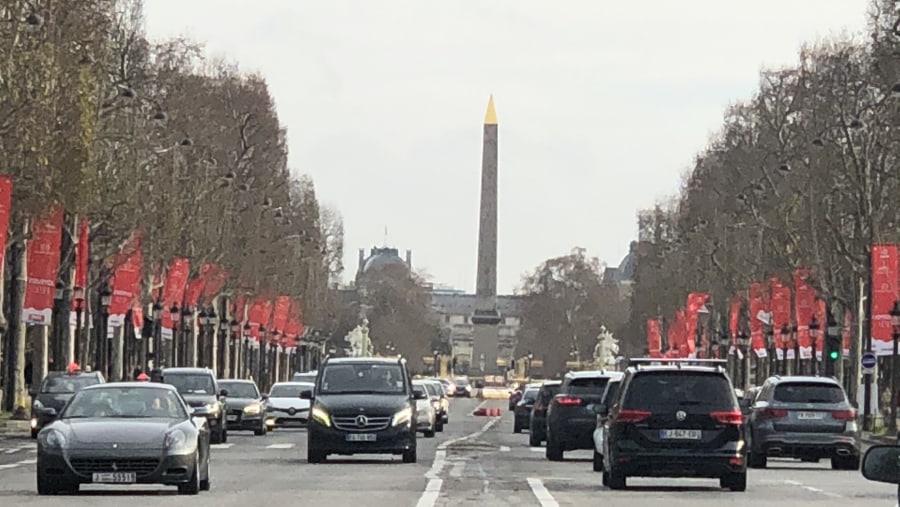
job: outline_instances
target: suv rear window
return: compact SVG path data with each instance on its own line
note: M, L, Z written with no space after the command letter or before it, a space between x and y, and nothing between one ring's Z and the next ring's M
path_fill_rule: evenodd
M537 397L538 392L538 388L529 388L527 389L526 389L523 395L523 400L530 401L535 401Z
M587 378L580 378L572 379L567 388L567 394L578 395L601 395L609 381L609 377L589 377Z
M842 389L836 385L817 382L791 382L777 385L774 391L773 397L775 401L786 403L841 403L847 400Z
M633 377L626 391L623 405L631 409L639 409L656 410L689 406L705 408L712 410L731 410L737 408L736 400L730 382L722 375L702 372L669 371L665 372L651 372L638 374Z

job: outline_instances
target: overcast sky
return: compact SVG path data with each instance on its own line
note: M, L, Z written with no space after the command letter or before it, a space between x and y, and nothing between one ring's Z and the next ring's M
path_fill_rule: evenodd
M618 265L636 234L636 211L678 190L683 173L720 125L727 104L753 95L761 67L793 64L801 44L844 32L863 33L869 0L638 0L496 0L486 1L388 0L146 0L147 28L152 39L184 34L207 44L208 54L236 61L244 70L261 72L268 81L282 122L287 126L292 170L313 175L320 199L341 212L344 218L347 279L355 275L357 250L383 244L385 226L389 245L413 251L413 264L438 282L474 291L481 151L482 122L489 94L494 94L499 126L499 292L508 293L520 284L521 276L544 260L581 245L610 265Z

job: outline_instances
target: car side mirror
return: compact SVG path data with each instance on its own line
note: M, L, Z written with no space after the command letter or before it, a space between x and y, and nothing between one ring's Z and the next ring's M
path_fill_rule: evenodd
M896 484L900 484L900 446L892 445L880 445L872 447L865 453L861 468L862 475L867 479L872 481Z
M417 400L424 400L428 398L426 393L419 391L414 391L414 399Z
M267 401L269 399L269 395L267 394L261 394L260 399L264 401Z
M44 414L48 416L54 417L57 416L57 410L54 408L45 408L44 410Z
M305 390L300 392L300 399L309 400L313 398L311 390Z
M219 392L219 396L223 398L227 397L228 395L228 391L224 389L221 389Z

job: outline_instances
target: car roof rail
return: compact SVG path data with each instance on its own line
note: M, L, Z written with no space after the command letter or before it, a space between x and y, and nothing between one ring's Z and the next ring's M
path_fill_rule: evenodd
M672 366L676 366L680 368L683 366L714 366L719 370L723 370L727 363L727 359L705 359L683 358L630 358L628 363L629 367L634 366L639 369L643 366L653 365Z

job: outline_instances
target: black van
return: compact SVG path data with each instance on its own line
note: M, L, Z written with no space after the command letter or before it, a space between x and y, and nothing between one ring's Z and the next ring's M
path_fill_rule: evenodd
M312 400L307 432L308 436L307 457L309 463L323 463L329 454L349 455L358 454L389 454L402 455L404 463L416 463L416 400L420 396L414 392L405 360L394 358L357 357L353 358L327 358L319 368L314 390L301 392L301 398ZM422 399L427 399L427 394L421 393Z

